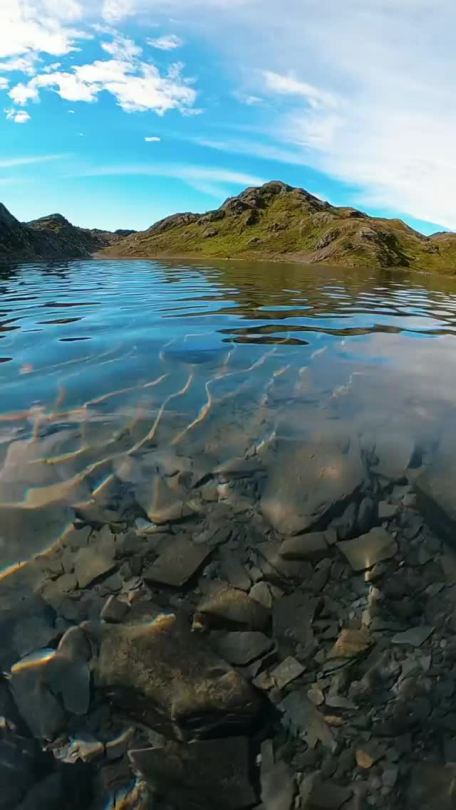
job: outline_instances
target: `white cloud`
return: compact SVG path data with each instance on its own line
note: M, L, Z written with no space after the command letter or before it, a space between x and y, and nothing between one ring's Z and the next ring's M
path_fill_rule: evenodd
M176 109L184 112L192 108L196 99L196 92L189 79L182 76L182 65L172 64L164 76L155 65L139 58L142 51L131 39L118 36L111 42L102 45L114 58L95 61L91 63L74 66L70 69L38 74L27 83L20 83L11 89L9 95L16 104L25 105L30 101L37 101L43 89L52 89L63 99L70 101L95 102L101 92L106 91L114 97L121 108L127 112L137 112L152 110L161 115L172 109Z
M133 0L104 0L102 8L102 15L105 20L110 23L118 23L126 17L134 13L136 6Z
M144 138L145 142L149 143L160 142L161 140L161 138L157 136L147 136Z
M147 39L147 43L152 47L160 50L167 51L173 50L182 46L184 41L176 35L170 34L172 35L166 35L153 39Z
M70 52L75 47L74 42L79 36L83 36L80 31L73 28L73 22L82 15L82 7L78 2L71 0L2 0L1 13L0 40L0 58L42 53L59 56Z
M17 124L24 124L31 120L31 116L26 111L22 110L11 109L7 109L5 112L7 120L11 121Z
M0 77L0 90L6 89L9 85L9 80L5 77Z
M36 72L37 65L39 61L39 57L36 53L30 52L20 56L12 57L1 62L0 63L0 73L9 72L19 72L32 75Z

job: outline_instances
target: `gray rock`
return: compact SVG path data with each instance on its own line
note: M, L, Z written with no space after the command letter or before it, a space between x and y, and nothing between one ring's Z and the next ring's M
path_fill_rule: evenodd
M247 682L234 670L208 647L203 637L192 632L184 617L173 614L160 614L154 619L137 624L102 624L98 629L101 639L99 657L94 666L97 685L108 692L125 713L158 730L163 729L179 738L187 736L202 736L219 728L229 727L238 728L247 727L259 709L258 698Z
M306 741L310 748L315 748L318 742L331 751L335 751L337 746L336 741L330 728L326 722L323 715L307 697L305 693L301 688L289 693L279 705L278 708L284 715L283 721L290 729L294 734L301 737Z
M301 806L304 810L336 810L346 803L351 796L353 792L350 788L340 786L333 782L322 778L319 772L304 778L300 786Z
M216 646L217 652L228 662L236 666L245 666L267 654L272 649L273 643L267 636L260 632L231 632L224 634L217 639Z
M261 746L261 767L260 771L261 793L261 797L265 810L292 810L294 802L295 784L293 773L290 768L284 761L280 760L275 761L274 757L272 741L267 739Z
M381 501L378 506L378 517L380 521L385 520L390 520L398 513L399 509L398 505L389 503L386 501Z
M451 441L449 446L438 449L431 463L415 480L415 485L418 505L430 525L439 533L443 534L450 543L454 543L456 534L456 501L454 496L456 484L456 459L455 450Z
M233 587L238 588L247 592L251 587L252 583L246 569L239 561L232 551L221 552L221 569L224 576Z
M402 632L397 633L391 640L393 644L402 645L409 645L415 647L420 647L431 635L433 633L435 628L431 626L421 625Z
M283 542L280 548L280 554L284 559L293 560L309 560L313 561L321 559L329 555L330 551L325 536L324 532L315 532L296 536L287 539Z
M438 810L453 810L456 806L456 765L444 765L423 761L413 767L406 797L406 804L407 810Z
M128 614L130 607L127 602L121 600L111 595L106 601L101 612L101 617L104 621L111 622L122 622Z
M168 743L165 747L131 751L129 755L133 766L147 782L168 798L178 810L214 810L215 806L223 810L242 810L253 805L256 799L256 795L250 780L250 756L248 739L244 737L231 737L194 742L188 745Z
M349 501L362 485L364 478L364 471L359 450L354 443L352 447L344 440L322 438L307 442L298 442L282 439L278 441L269 458L269 473L261 501L261 510L273 527L283 534L290 535L297 534L310 528L323 519L328 520L345 502Z
M355 572L371 568L376 564L382 561L390 559L394 556L397 550L397 545L393 537L384 529L380 527L373 529L366 534L354 539L337 543L337 546L344 555Z
M115 568L114 552L114 548L112 543L105 544L93 542L90 546L84 547L79 550L75 557L75 574L79 588L85 588L99 578L108 574Z
M392 481L400 481L405 477L405 473L412 463L416 450L415 443L412 437L403 432L390 432L384 431L376 437L375 444L375 450L376 462L373 466L373 471L377 474Z
M191 543L185 536L170 538L165 547L153 564L143 571L143 578L148 582L181 588L201 567L211 553L212 549L208 545Z
M289 656L273 669L271 670L270 675L278 689L282 689L302 675L305 671L305 667L301 663L291 656Z

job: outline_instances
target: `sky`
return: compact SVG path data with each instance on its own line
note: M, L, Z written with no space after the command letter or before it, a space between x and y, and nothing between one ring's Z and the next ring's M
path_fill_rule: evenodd
M456 3L452 0L254 0L0 0L0 199L22 221L58 211L79 226L142 229L172 212L211 210L245 187L276 179L302 187L336 205L352 205L378 216L399 217L426 234L443 229L456 230Z

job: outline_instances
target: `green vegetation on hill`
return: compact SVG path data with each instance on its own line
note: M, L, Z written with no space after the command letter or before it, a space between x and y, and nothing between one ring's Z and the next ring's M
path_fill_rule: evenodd
M302 189L294 188L280 182L270 182L259 188L248 188L238 196L228 200L217 210L204 214L177 214L159 222L146 231L134 234L102 251L101 255L123 257L215 257L296 260L308 263L322 263L352 267L370 266L379 267L400 267L456 273L456 234L439 234L427 237L415 231L400 220L374 218L352 208L335 207L315 197Z

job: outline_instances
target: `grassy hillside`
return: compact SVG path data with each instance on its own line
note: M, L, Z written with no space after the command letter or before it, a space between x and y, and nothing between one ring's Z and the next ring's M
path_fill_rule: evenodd
M270 258L355 267L362 266L392 267L397 266L456 273L456 234L440 234L430 237L423 236L399 220L372 218L355 209L334 207L304 191L279 182L271 182L259 188L248 188L237 197L229 199L217 210L201 215L188 213L175 215L159 222L146 231L135 234L104 250L101 255L124 257L209 257Z

